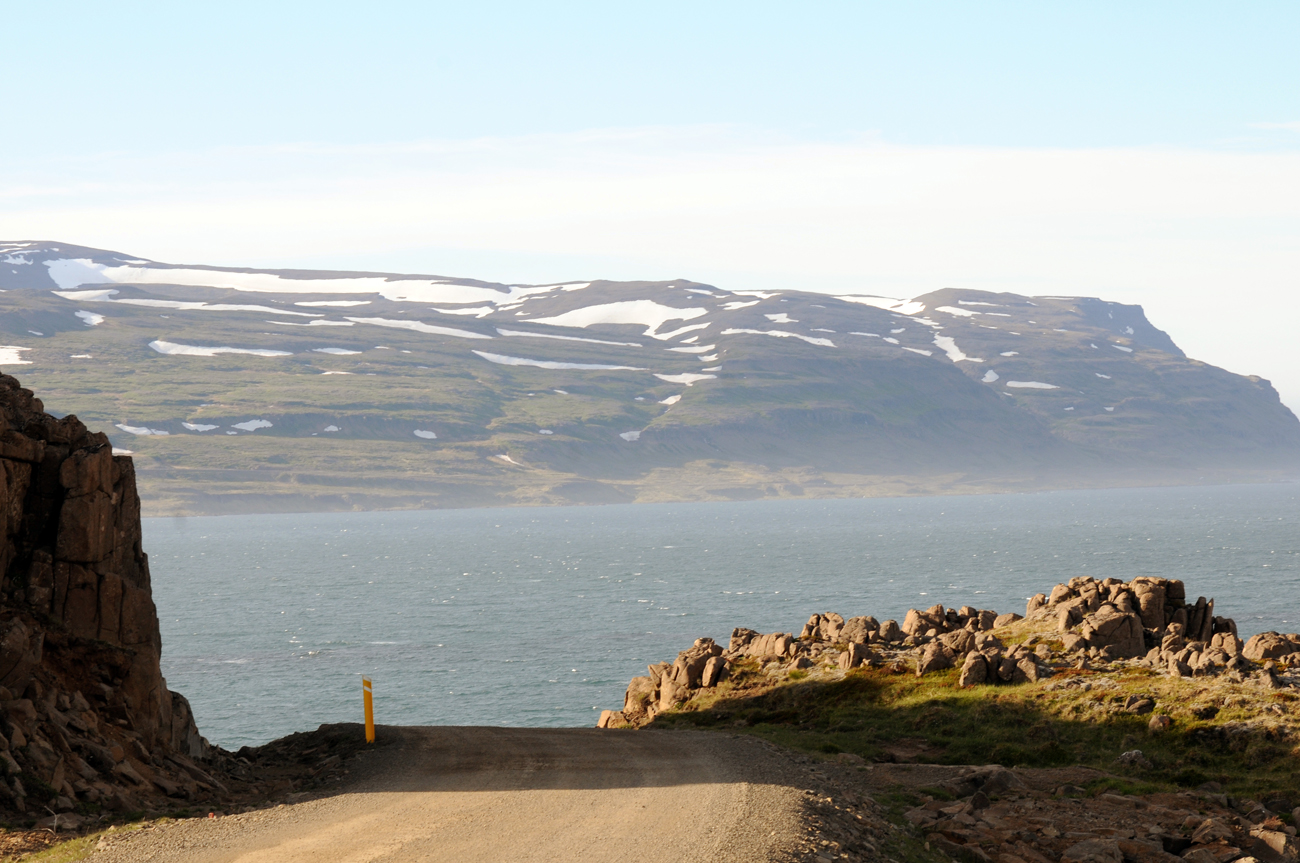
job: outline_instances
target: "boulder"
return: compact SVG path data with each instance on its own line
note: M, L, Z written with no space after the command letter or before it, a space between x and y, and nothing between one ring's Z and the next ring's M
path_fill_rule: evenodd
M958 657L965 655L975 648L976 640L975 633L967 629L958 629L939 636L939 641Z
M936 641L926 645L922 650L916 664L916 675L920 676L935 671L953 667L955 663L955 656L952 651L940 642Z
M656 686L655 681L649 676L639 676L631 679L627 688L622 712L627 715L635 715L644 713L649 705L653 703Z
M1166 594L1163 579L1159 579L1144 577L1137 577L1131 583L1132 590L1138 601L1139 612L1145 629L1158 630L1163 628L1166 622L1165 616Z
M1280 863L1295 863L1300 857L1300 846L1297 842L1296 837L1280 829L1271 829L1263 825L1258 825L1249 831L1254 840L1250 853L1259 858L1266 860L1274 860Z
M838 661L838 667L845 670L856 668L870 661L873 657L871 651L862 644L855 642L848 642L846 650L839 654Z
M1078 604L1068 604L1060 607L1056 612L1057 620L1057 628L1059 632L1065 632L1071 629L1083 620L1083 612Z
M1234 832L1231 826L1218 818L1207 818L1196 828L1191 837L1193 844L1204 845L1222 841L1229 841L1233 839Z
M730 637L728 651L736 651L742 649L751 642L756 637L760 634L751 629L743 628L734 628Z
M1114 647L1119 656L1128 658L1143 656L1146 651L1141 619L1137 614L1118 611L1111 605L1087 617L1080 626L1080 634L1089 647L1100 649L1110 646Z
M1243 654L1244 644L1237 636L1235 632L1227 631L1220 631L1213 636L1211 642L1211 646L1222 650L1229 656L1238 656Z
M1212 624L1214 634L1229 633L1236 637L1237 633L1237 627L1234 619L1219 616L1214 616Z
M1293 634L1283 635L1274 631L1253 635L1245 644L1241 651L1241 655L1248 659L1258 662L1279 658L1300 650L1300 634Z
M903 637L903 633L896 621L889 619L881 623L879 630L880 640L886 642L892 643L901 641Z
M722 656L712 656L706 661L701 678L701 686L708 688L716 685L726 678L728 671L727 661Z
M1210 848L1204 847L1197 847L1184 852L1180 859L1188 863L1219 863L1219 857Z
M1144 755L1141 750L1134 749L1125 752L1116 758L1116 762L1122 765L1133 767L1144 770L1152 769L1152 764Z
M1015 661L1015 666L1012 672L1011 682L1017 684L1037 682L1041 677L1038 664L1032 657L1022 656Z
M694 689L700 686L706 664L711 658L720 656L722 649L709 638L700 638L689 648L679 654L672 667L671 678L679 685L689 689Z
M1124 857L1116 839L1086 839L1068 847L1061 856L1061 863L1123 863Z
M936 605L922 611L913 608L909 610L902 625L902 630L905 634L914 636L923 635L932 629L939 633L947 631L957 625L957 617L954 611L951 621L947 612L942 605Z
M964 687L981 684L988 682L990 674L988 660L980 653L972 652L967 655L959 676L959 685Z
M901 626L902 631L909 635L915 635L924 632L933 626L933 623L926 618L921 612L916 609L909 609Z
M1000 765L988 765L966 768L956 777L942 782L938 785L956 797L968 797L978 792L989 798L999 797L1025 790L1025 785L1013 771Z
M997 615L993 622L992 628L999 628L1007 626L1020 620L1024 619L1022 616L1013 612Z
M869 639L871 634L880 630L880 624L872 617L864 617L860 616L850 618L846 621L840 633L840 638L848 642L866 643Z
M821 640L834 642L839 639L842 630L845 624L844 618L840 615L832 612L821 615L820 629L819 634Z
M670 676L665 675L659 684L660 698L657 706L660 712L670 710L687 697L688 690L674 681Z

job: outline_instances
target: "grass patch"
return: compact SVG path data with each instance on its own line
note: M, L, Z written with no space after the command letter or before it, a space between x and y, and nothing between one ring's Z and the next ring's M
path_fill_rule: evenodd
M101 838L137 830L150 824L159 824L171 820L166 818L151 822L138 820L133 823L113 827L87 835L69 839L32 854L0 859L0 863L11 863L20 859L24 863L72 863L86 859L95 849Z
M85 859L94 850L102 833L98 833L73 839L60 843L37 853L19 858L5 858L5 863L20 859L27 863L71 863Z
M988 764L1046 768L1079 765L1103 769L1116 777L1089 788L1094 794L1107 790L1135 793L1193 787L1214 779L1229 793L1250 798L1274 792L1300 798L1300 776L1296 747L1275 728L1259 725L1260 695L1216 680L1171 681L1138 668L1106 675L1063 673L1047 682L1018 686L958 688L955 668L918 677L877 668L857 670L835 681L816 675L777 683L752 661L737 664L728 691L655 718L655 726L733 727L789 747L813 753L849 752L874 761L910 760L946 764ZM1150 717L1127 714L1122 708L1127 699L1133 694L1156 697L1159 711L1175 718L1173 730L1155 735L1147 730ZM1117 764L1118 755L1139 748L1153 766L1148 770ZM1196 711L1210 703L1220 708L1212 718L1200 720ZM1081 677L1079 686L1062 687L1071 676Z

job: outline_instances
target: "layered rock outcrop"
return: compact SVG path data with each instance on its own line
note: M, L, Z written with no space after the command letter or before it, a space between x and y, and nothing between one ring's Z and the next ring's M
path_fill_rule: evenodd
M221 785L196 762L209 754L184 697L168 690L160 670L161 638L151 589L148 559L141 546L140 508L131 458L115 455L105 434L91 432L74 416L55 418L44 411L43 403L10 376L0 375L0 642L0 807L24 811L34 806L69 811L83 804L131 809L154 795L190 796Z

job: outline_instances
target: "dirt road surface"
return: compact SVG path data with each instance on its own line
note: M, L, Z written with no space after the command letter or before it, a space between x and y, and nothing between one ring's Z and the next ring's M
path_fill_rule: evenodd
M789 761L758 740L711 733L454 727L382 728L375 749L357 756L344 783L331 795L240 815L180 821L105 839L89 859L98 863L390 863L600 861L750 863L793 860L799 843L803 798L800 774Z

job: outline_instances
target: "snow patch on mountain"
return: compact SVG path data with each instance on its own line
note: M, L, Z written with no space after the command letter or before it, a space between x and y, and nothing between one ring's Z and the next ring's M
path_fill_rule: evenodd
M20 352L32 350L25 347L0 345L0 366L9 365L22 365L33 364L30 360L21 359Z
M61 258L45 261L51 278L62 290L74 290L84 285L121 284L139 284L221 288L260 293L298 294L309 293L344 294L377 294L391 301L434 303L490 303L497 305L522 297L559 289L574 290L588 285L559 285L536 287L510 287L506 291L433 279L392 279L380 276L292 278L268 272L231 272L215 269L151 266L112 266L84 258L74 259Z
M665 305L652 300L629 300L583 307L549 317L531 319L531 323L555 326L582 328L602 324L624 324L645 326L645 336L656 336L659 329L668 321L691 320L707 314L707 309L697 307L679 308Z
M221 354L238 354L265 357L272 357L291 356L292 352L264 349L244 349L225 346L221 347L197 346L187 345L160 340L149 342L148 347L159 353L170 355L212 357Z
M915 301L873 296L844 295L834 297L842 301L866 305L910 316L925 311L925 304Z
M492 336L475 332L426 324L422 322L381 318L368 318L348 317L347 320L352 322L413 331L426 334L451 336L460 338L477 339L491 339Z
M529 337L581 342L606 345L617 346L642 347L641 343L613 341L545 333L538 333L497 328L496 332L502 336L509 337Z
M738 328L730 328L722 331L722 335L743 334L749 334L764 335L785 338L796 338L814 345L829 347L837 347L830 339L806 336L788 331L774 330L762 330Z
M688 386L692 386L697 382L705 380L716 379L717 376L713 374L697 374L687 373L672 375L661 374L655 373L655 377L670 383L679 383Z
M935 335L933 339L933 343L942 350L953 363L964 361L977 362L983 362L983 358L970 357L960 350L952 337Z
M514 366L530 366L548 369L595 370L616 370L645 371L649 369L617 365L594 364L548 361L514 357L475 350L471 352L490 362L498 364Z

